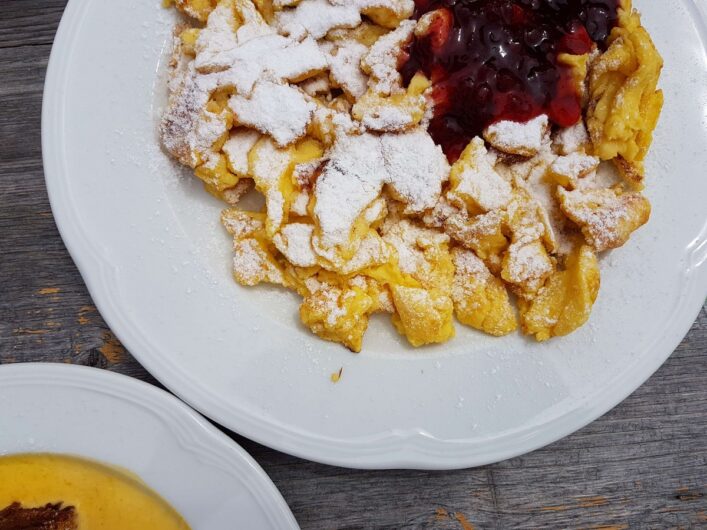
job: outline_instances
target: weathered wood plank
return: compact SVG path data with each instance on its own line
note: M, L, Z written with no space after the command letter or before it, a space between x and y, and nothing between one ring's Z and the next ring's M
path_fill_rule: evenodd
M613 411L577 433L548 447L525 456L481 469L439 473L399 471L385 472L349 471L302 462L294 479L292 458L281 455L274 461L267 449L246 441L242 443L262 464L281 489L305 528L463 528L453 514L460 513L477 528L594 528L598 527L633 528L706 528L707 447L706 388L707 353L703 346L696 347L692 337L703 337L707 329L707 312L703 311L684 344L646 385Z
M0 48L34 45L51 44L62 13L68 0L45 0L41 1L27 0L2 0L0 7Z
M465 529L478 528L707 528L707 313L704 309L686 339L667 363L648 382L612 412L577 433L549 447L509 461L479 469L452 472L354 471L316 464L285 455L233 435L255 457L275 481L304 529L405 528ZM44 188L39 133L42 85L52 37L60 16L64 0L3 0L0 10L0 194L0 363L35 361L69 362L97 366L154 382L147 372L124 350L98 314L56 230Z

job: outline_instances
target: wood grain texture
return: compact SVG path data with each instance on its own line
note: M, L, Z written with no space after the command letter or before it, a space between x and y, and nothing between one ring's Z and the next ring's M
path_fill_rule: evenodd
M707 311L703 310L690 333L669 361L641 388L609 414L566 439L528 455L484 468L452 472L354 471L316 464L285 455L233 435L261 464L285 496L303 529L407 528L467 529L558 528L707 528ZM48 203L43 178L40 143L40 115L43 80L51 43L65 0L0 0L0 283L0 363L35 361L66 362L96 366L155 382L118 342L98 313L57 232Z

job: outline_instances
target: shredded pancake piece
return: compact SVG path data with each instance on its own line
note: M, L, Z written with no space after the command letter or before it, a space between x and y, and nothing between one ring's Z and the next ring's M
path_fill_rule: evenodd
M547 106L518 88L532 85L532 79L514 79L490 62L486 86L463 74L482 53L493 54L495 62L512 61L516 48L489 48L473 39L502 2L456 2L467 6L466 23L449 2L401 0L177 0L176 6L195 21L175 28L167 105L159 128L165 150L202 180L207 191L228 205L220 219L233 239L233 275L240 285L276 284L301 296L300 319L315 335L360 350L372 314L388 313L395 328L414 346L445 342L455 336L454 320L496 337L519 329L541 341L571 333L587 321L599 290L599 253L625 245L632 233L648 221L651 205L639 191L645 180L643 163L663 100L656 86L662 61L627 0L612 15L608 7L565 20L578 7L572 4L549 13L544 3L512 2L523 13L543 11L544 27L557 55L546 67L558 66L559 86L547 75ZM250 193L262 196L265 204L255 212L243 209L241 199ZM462 58L457 49L461 46L480 46ZM466 89L453 85L466 78ZM494 116L480 123L479 116Z

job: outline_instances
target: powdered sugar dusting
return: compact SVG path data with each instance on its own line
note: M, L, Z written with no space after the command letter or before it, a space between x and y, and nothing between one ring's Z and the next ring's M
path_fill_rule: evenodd
M428 133L420 128L403 134L386 134L381 137L381 144L384 163L388 175L387 180L393 194L406 204L406 213L420 213L435 206L440 196L442 184L446 181L449 173L449 165L440 147L435 145Z
M324 37L330 30L343 27L352 28L361 23L360 9L348 3L344 5L334 5L327 0L302 0L294 9L282 11L277 14L276 22L281 32L296 38L300 38L307 34L317 39Z
M231 131L229 138L224 144L222 148L227 157L229 165L232 171L240 176L248 176L249 170L248 154L260 137L261 135L256 131L250 130L246 128L239 128Z
M402 78L397 68L400 55L403 45L411 39L416 23L410 19L402 22L398 28L378 39L369 52L363 59L362 64L364 70L371 75L370 85L378 94L387 95L402 89Z
M360 68L361 60L368 51L368 47L352 39L346 39L337 42L328 56L328 61L332 79L344 90L353 97L358 98L365 93L367 86L367 77Z
M329 160L316 183L315 194L317 200L314 211L322 233L322 242L325 246L332 247L347 242L353 223L368 205L378 196L386 175L379 137L369 134L345 135L338 138L329 155Z
M301 223L291 223L283 227L279 233L274 236L273 241L276 246L292 264L301 267L311 267L317 264L316 256L312 248L311 243L312 236L314 229L314 225Z
M261 81L255 87L249 98L238 95L231 96L229 104L238 123L252 127L265 134L270 134L279 145L286 146L304 135L306 128L312 117L316 105L306 99L304 94L295 87L273 83L268 81Z
M590 143L589 135L583 122L581 119L578 123L570 127L561 129L554 135L553 142L561 155L568 155L575 152L582 151Z
M550 169L555 174L565 178L572 187L576 187L580 178L585 176L596 170L599 165L600 161L597 157L587 155L578 152L574 152L567 155L556 158L553 162Z
M548 117L544 114L527 122L521 123L510 121L501 121L491 125L485 129L483 134L485 139L496 148L507 153L525 156L531 156L536 154L541 150L549 125Z
M379 102L370 104L363 106L363 113L361 117L361 122L365 128L371 131L386 132L397 132L406 130L415 124L414 118L409 109L405 106L391 104L383 99ZM420 96L421 107L424 104L424 98Z
M463 203L471 201L484 211L488 211L504 207L508 204L512 197L510 184L495 171L483 140L477 137L473 139L468 149L469 159L462 158L463 166L457 177L455 185L448 195L449 201Z
M384 184L388 184L399 199L403 201L411 211L421 211L434 205L439 197L442 183L448 179L449 167L440 150L425 131L418 130L398 135L390 134L379 136L368 133L357 135L345 135L339 138L330 154L328 162L317 182L315 193L316 200L315 213L322 229L323 243L327 246L336 246L346 242L354 222L364 210L379 194Z

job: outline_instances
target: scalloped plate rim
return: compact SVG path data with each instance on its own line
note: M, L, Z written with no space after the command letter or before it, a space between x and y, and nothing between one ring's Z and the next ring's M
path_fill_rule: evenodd
M68 58L68 47L73 43L69 35L70 25L79 23L81 12L73 13L84 0L70 0L59 28L48 66L42 109L42 141L45 177L53 213L61 235L86 284L101 314L135 357L164 385L203 414L251 439L295 456L333 465L365 469L398 468L429 469L456 469L484 465L514 457L541 448L570 434L590 423L621 402L647 380L665 361L679 344L702 309L707 290L707 268L703 260L693 258L694 253L703 252L707 239L707 224L695 238L695 243L687 249L684 257L689 265L682 288L687 294L671 317L678 322L668 335L664 333L642 360L647 361L622 389L589 404L586 398L583 405L536 427L527 429L507 448L499 449L499 443L483 452L476 446L488 441L446 440L431 437L421 428L343 442L309 434L287 426L262 423L254 414L225 407L213 397L194 386L189 379L183 379L148 353L153 346L144 338L135 333L135 323L124 320L125 314L111 302L109 282L111 265L92 245L66 202L66 173L60 151L51 144L52 132L65 124L60 91L63 67L59 60ZM703 14L693 0L682 0L698 23L703 45L707 36ZM508 434L492 440L507 440Z
M194 454L196 458L212 456L218 460L218 468L233 477L258 498L263 512L277 528L299 528L285 500L263 469L242 447L208 422L190 407L164 390L138 379L101 369L80 365L44 362L0 365L0 381L4 388L37 386L71 388L78 392L104 394L128 403L132 407L142 408L160 418L164 424L172 433L184 451ZM0 451L0 455L14 454ZM247 480L255 478L256 482Z

